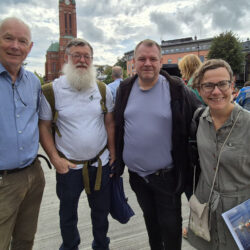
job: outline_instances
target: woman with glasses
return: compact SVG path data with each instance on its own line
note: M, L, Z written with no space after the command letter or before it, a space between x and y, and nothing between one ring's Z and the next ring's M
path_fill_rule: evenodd
M233 73L228 63L220 59L213 59L205 62L195 74L193 82L207 106L200 118L197 133L197 141L201 171L195 194L201 204L208 202L209 196L215 173L217 162L219 162L215 183L211 198L210 207L211 216L209 221L211 227L210 231L211 239L209 242L197 236L189 229L189 235L188 239L191 244L198 249L206 250L229 250L238 249L235 242L222 217L222 213L249 199L250 193L250 113L237 104L231 102L233 89L232 83ZM234 123L235 124L228 139L222 149L222 146Z

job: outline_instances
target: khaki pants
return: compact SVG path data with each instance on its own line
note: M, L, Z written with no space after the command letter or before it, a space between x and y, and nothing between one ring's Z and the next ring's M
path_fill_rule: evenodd
M11 250L31 250L32 248L37 227L38 216L41 202L45 183L43 171L39 160L36 160L33 166L27 168L19 172L4 175L0 181L0 250L8 250L11 242Z

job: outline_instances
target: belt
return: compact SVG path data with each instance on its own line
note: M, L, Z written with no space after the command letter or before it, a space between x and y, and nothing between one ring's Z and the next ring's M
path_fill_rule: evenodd
M8 174L16 173L28 168L34 165L35 162L37 158L35 158L33 162L30 164L22 168L18 168L7 170L0 170L0 175L2 176Z
M79 161L70 159L68 159L71 162L78 165L79 164L83 164L82 174L83 176L84 184L86 193L89 194L91 193L90 188L90 184L88 171L88 167L92 165L93 163L98 162L98 166L97 171L95 184L94 189L96 191L100 190L101 185L102 171L102 162L100 158L100 157L107 147L106 145L99 153L96 157L92 158L93 159ZM67 159L64 155L62 152L58 151L59 155L60 156Z
M157 171L154 173L152 174L155 175L160 176L164 176L173 170L173 167L169 168L161 169Z

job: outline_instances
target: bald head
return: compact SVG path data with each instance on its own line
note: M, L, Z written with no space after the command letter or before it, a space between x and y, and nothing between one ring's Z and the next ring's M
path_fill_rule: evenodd
M9 17L7 18L6 18L1 21L0 22L0 33L1 35L3 31L5 27L5 26L10 25L15 25L22 26L25 31L26 29L26 33L29 40L29 43L31 43L31 32L29 27L25 22L18 18L14 17Z
M112 77L115 79L122 78L123 72L121 67L119 66L114 66L112 69Z
M29 28L27 24L26 24L21 20L14 17L10 17L5 19L0 22L0 62L11 75L13 82L16 78L24 60L25 60L32 47L33 43L31 41L31 33Z

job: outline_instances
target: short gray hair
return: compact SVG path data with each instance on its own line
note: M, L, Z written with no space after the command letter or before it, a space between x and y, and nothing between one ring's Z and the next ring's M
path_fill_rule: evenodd
M146 39L144 40L143 40L136 45L134 52L134 59L136 55L136 53L137 51L141 44L142 46L142 44L148 47L151 47L156 46L159 51L159 55L161 59L162 55L162 53L161 46L156 42L150 39Z
M70 40L66 46L66 54L69 54L69 50L71 47L82 46L82 47L84 46L88 46L90 48L91 52L91 56L93 56L93 49L91 45L86 40L78 38L75 38L71 40L71 42Z
M112 76L114 76L116 78L121 78L123 73L122 68L119 66L114 66L112 69Z
M19 18L15 17L8 17L0 21L0 33L2 30L2 28L4 24L10 21L15 21L19 23L24 25L28 30L29 34L29 37L30 41L28 42L31 42L31 31L29 25L24 22L24 21Z

